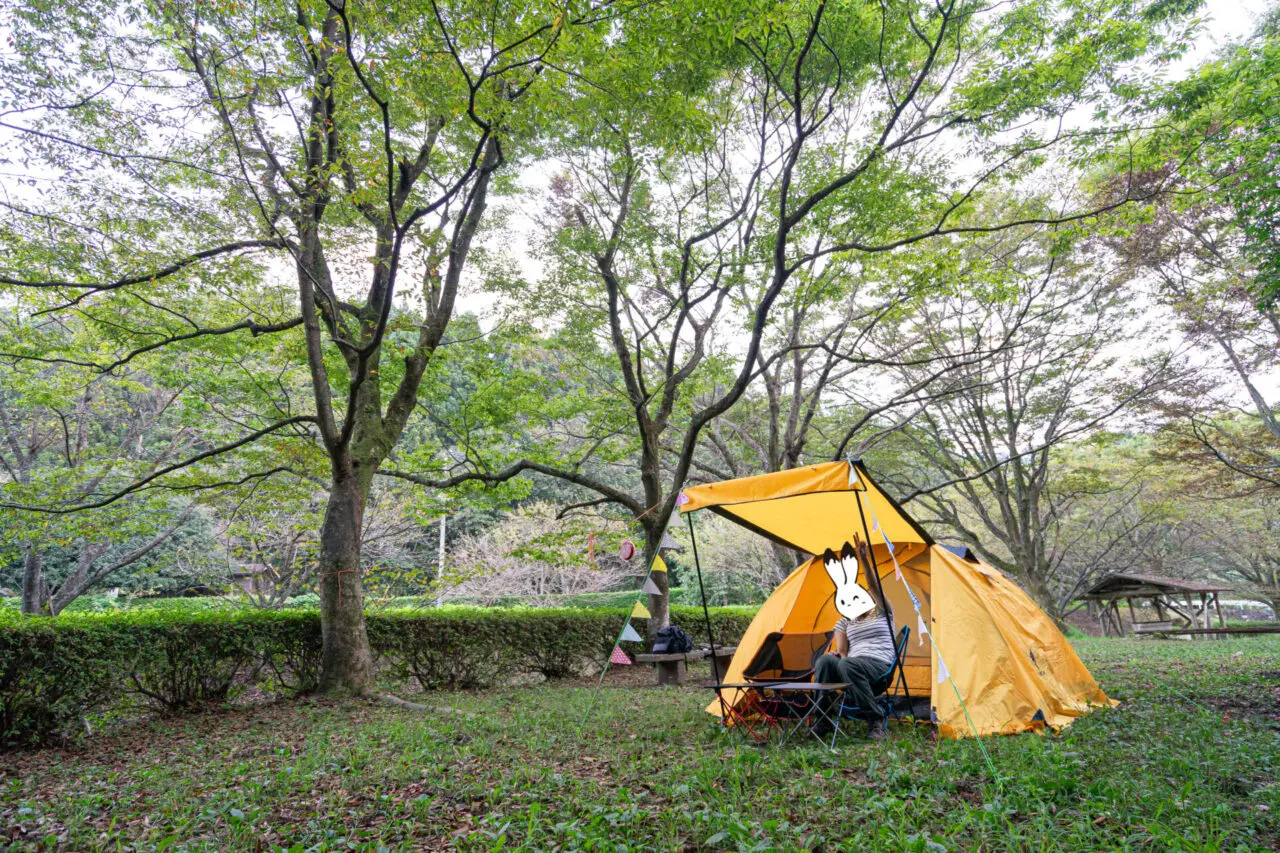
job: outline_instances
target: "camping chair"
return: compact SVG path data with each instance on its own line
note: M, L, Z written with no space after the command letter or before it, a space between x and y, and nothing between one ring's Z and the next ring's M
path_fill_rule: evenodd
M888 690L894 685L896 673L898 686L904 693L914 718L914 709L905 677L904 666L905 654L910 633L910 627L904 625L899 632L895 645L895 658L886 671L871 682L872 692L878 697L877 708L865 709L849 704L842 692L838 711L835 715L835 729L832 735L832 748L839 733L839 723L841 719L848 718L866 719L873 716L886 722L891 714L898 720L898 714L893 702L888 696Z
M812 678L818 658L829 648L834 631L803 634L773 632L766 637L756 654L744 669L743 676L747 681L761 683L795 681L803 681Z

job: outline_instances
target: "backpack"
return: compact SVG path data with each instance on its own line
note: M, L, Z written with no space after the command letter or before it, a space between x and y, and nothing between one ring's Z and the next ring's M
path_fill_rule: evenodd
M653 653L686 653L694 650L694 645L690 636L681 628L675 625L670 625L659 630L655 638L652 650Z

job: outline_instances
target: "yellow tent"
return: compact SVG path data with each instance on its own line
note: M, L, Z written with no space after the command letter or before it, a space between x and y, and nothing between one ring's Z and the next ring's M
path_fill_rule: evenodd
M913 699L928 698L941 735L952 738L1061 727L1109 701L1052 620L1022 590L999 571L969 555L937 544L894 500L876 486L860 463L833 462L781 472L685 488L682 513L706 509L784 545L813 555L775 589L747 629L722 681L738 683L771 634L780 633L779 655L793 658L784 668L805 668L822 633L832 630L839 616L833 603L834 587L819 558L826 548L838 551L845 542L871 542L877 571L898 625L912 628L905 663L906 682ZM908 585L918 600L923 622L934 641L919 635ZM940 651L952 683L938 683ZM706 710L719 717L724 712L718 698ZM722 700L735 704L741 697L726 689ZM895 579L895 558L905 582ZM861 573L858 582L870 588Z

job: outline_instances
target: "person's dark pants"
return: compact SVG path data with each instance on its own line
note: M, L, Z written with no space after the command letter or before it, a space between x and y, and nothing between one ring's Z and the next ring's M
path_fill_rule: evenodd
M845 707L858 708L867 719L878 717L875 689L873 683L889 669L889 664L877 659L866 657L842 658L834 654L824 654L816 663L814 681L820 683L840 683L847 682L849 686L845 690ZM835 709L828 704L823 710L834 716Z

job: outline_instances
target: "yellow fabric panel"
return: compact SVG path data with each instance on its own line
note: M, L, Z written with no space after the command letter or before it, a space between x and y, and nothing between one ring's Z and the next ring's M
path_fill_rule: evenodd
M994 622L1012 648L1027 650L1026 659L1019 658L1019 665L1039 681L1045 707L1046 722L1055 729L1066 725L1097 707L1115 703L1109 700L1052 619L1020 587L992 568L984 579L998 591L988 602Z
M881 533L872 530L874 518L894 543L926 543L926 539L869 479L859 471L853 487L849 485L851 466L846 462L832 462L793 470L691 487L683 491L689 501L680 510L685 513L708 507L718 507L720 511L810 554L821 554L827 547L837 551L846 541L864 541L870 532L873 544L882 542Z
M968 562L939 547L931 548L933 601L940 602L932 632L965 706L949 683L934 684L933 704L942 736L954 738L990 734L1008 734L1041 728L1065 726L1094 706L1107 701L1101 690L1047 615L1018 587L988 566ZM939 672L936 654L933 674ZM1041 711L1044 723L1035 719Z
M774 629L786 633L811 633L831 630L840 617L835 607L834 596L835 588L823 565L820 557L815 557L809 562L794 604L782 625Z
M693 486L682 490L689 501L681 507L681 512L690 512L710 506L720 506L773 499L809 493L847 491L851 488L849 481L849 464L845 462L831 462L767 474Z
M882 495L858 491L843 491L799 495L785 498L719 507L721 512L771 534L777 538L811 554L820 554L827 548L838 551L845 542L865 541L866 537L859 511L859 502L863 500L867 531L871 529L872 519L868 507L873 510L883 529L895 544L924 543L924 539L898 511L894 509ZM879 533L871 533L873 543L882 541Z

